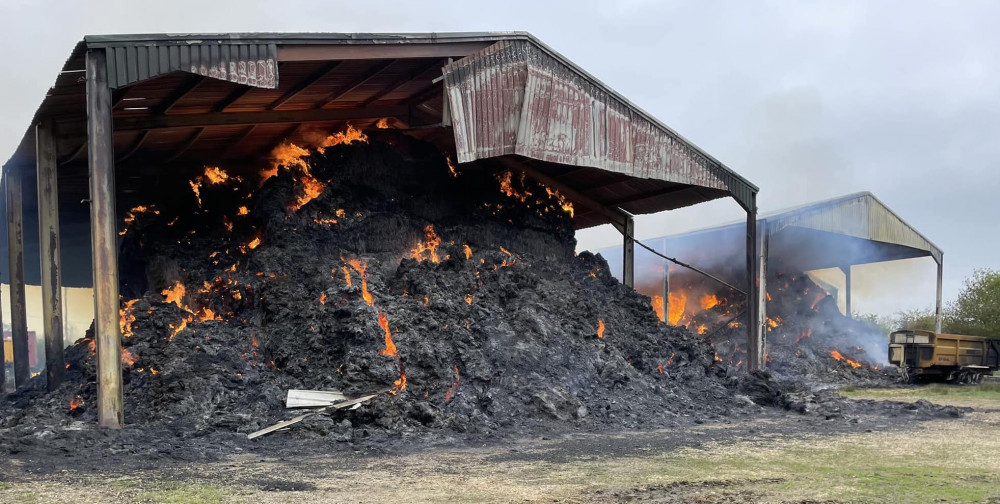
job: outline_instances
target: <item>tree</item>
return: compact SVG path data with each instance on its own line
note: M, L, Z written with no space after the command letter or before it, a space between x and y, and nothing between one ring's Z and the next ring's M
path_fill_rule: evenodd
M955 302L948 309L948 324L949 332L972 335L983 336L1000 339L1000 271L988 269L976 269L972 276L965 280L963 288Z
M905 311L897 312L894 318L894 322L897 329L916 330L926 330L935 331L936 319L935 314L932 310L922 309L912 309Z

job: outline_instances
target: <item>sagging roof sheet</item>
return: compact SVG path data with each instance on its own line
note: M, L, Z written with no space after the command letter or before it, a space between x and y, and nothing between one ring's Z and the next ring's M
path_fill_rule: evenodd
M756 187L594 78L534 39L501 41L475 54L447 65L444 70L458 159L463 162L506 155L518 155L546 162L595 168L636 177L728 191L745 208L751 207Z

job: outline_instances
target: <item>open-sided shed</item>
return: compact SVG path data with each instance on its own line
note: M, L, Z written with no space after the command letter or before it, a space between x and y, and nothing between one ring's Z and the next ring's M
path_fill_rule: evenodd
M138 204L166 178L189 176L192 166L258 159L282 141L300 142L317 129L337 130L349 123L362 128L384 123L435 144L469 169L511 169L560 190L578 209L576 228L613 223L624 234L623 281L633 284L633 215L663 211L731 195L747 212L749 224L756 220L756 187L526 32L427 34L244 34L87 36L77 44L4 169L8 261L16 364L26 352L25 282L42 284L49 385L58 384L61 365L60 286L94 286L99 374L99 416L102 426L122 425L117 247L118 214ZM747 286L752 285L754 262L747 253ZM15 364L18 385L27 378L25 365ZM755 227L746 227L748 245L754 243Z
M851 315L851 266L911 258L930 257L937 263L936 327L940 331L942 307L943 252L922 234L907 223L870 192L860 192L762 215L757 221L758 239L756 250L759 279L756 288L759 294L758 329L766 335L767 308L766 304L767 274L770 268L781 268L782 272L800 272L839 267L845 274L846 314ZM695 265L700 265L725 278L733 276L731 265L738 262L742 251L733 248L733 244L739 243L743 228L741 223L726 225L642 241L652 248ZM658 291L662 287L664 303L669 302L669 271L657 262L638 266L641 281L649 284L651 279ZM618 249L612 248L604 251L613 258Z

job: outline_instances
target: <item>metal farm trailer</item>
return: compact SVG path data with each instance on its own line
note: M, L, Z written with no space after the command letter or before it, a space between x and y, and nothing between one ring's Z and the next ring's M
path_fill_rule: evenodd
M924 330L904 330L891 333L888 355L890 363L899 367L905 379L912 381L923 379L931 380L935 379L957 383L979 383L986 376L1000 367L1000 341L982 337L950 334L941 334Z

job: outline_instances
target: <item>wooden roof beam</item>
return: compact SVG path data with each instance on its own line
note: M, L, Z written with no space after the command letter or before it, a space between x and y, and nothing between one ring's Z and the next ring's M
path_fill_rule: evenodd
M174 150L176 151L170 156L162 161L162 164L167 164L177 159L192 147L202 135L206 128L202 127L199 128L185 140L184 144Z
M367 98L359 103L360 106L366 106L376 101L389 94L427 72L435 68L441 68L443 65L441 59L436 59L430 63L422 66L407 74L386 86L380 91Z
M332 61L323 65L316 71L304 78L283 95L269 104L266 108L268 110L274 110L301 93L317 82L326 77L342 64L342 61Z
M162 115L149 117L119 118L115 120L114 127L115 131L136 131L161 129L264 124L285 124L309 122L325 122L358 119L376 119L384 117L407 117L410 109L404 105L386 107L368 107L345 109L320 109L293 111L275 111L218 113L171 115Z
M376 64L369 69L356 80L332 92L314 106L315 109L322 109L335 101L365 84L378 75L389 66L396 62L396 60L389 60L387 61L382 61Z
M191 77L183 84L176 89L173 94L158 105L155 110L155 114L167 114L177 103L196 89L207 77L195 74Z

